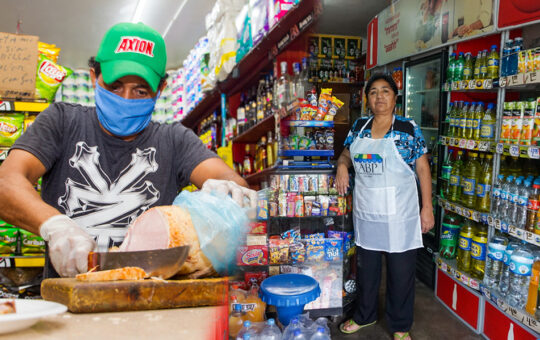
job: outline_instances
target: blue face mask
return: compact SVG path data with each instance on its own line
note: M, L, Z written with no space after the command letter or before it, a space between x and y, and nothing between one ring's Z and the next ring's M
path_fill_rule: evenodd
M150 122L152 113L159 93L154 98L142 99L126 99L108 91L99 85L96 80L95 98L96 108L98 119L102 126L111 133L116 136L126 137L136 134L143 130Z

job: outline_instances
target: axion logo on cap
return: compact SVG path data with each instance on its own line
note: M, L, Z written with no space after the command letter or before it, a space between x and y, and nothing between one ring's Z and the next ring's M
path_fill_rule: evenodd
M153 51L154 49L155 43L152 41L133 36L126 36L122 37L114 53L119 53L130 52L142 54L150 57L154 57Z

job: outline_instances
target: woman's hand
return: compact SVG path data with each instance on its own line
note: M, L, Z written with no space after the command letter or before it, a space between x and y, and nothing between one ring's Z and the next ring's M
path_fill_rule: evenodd
M340 195L345 195L347 192L349 185L349 174L348 169L345 165L341 164L337 166L336 179L336 187Z
M422 233L426 233L430 231L434 226L434 219L433 208L431 207L423 207L420 214L421 224Z

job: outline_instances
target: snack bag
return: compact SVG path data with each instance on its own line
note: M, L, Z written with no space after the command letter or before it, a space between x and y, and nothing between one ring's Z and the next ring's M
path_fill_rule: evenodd
M36 81L36 94L39 98L43 98L50 102L54 99L57 90L65 78L71 75L73 71L66 67L62 67L46 57L45 55L40 55L38 63Z
M21 237L21 252L23 255L38 254L45 254L45 241L39 236L27 231L23 229L18 229Z
M31 125L32 125L36 118L36 116L34 115L30 115L26 114L24 118L23 132L26 132Z
M23 114L0 114L0 146L10 147L21 135L23 130L24 116Z
M0 254L5 255L13 254L16 252L17 244L17 239L19 232L19 228L2 228L0 231Z
M331 98L330 110L329 108L328 113L331 118L327 120L333 120L333 116L335 116L336 115L338 110L345 104L333 95Z
M280 239L269 239L269 256L270 254L269 263L272 264L285 264L288 262L289 252L289 241Z
M56 63L61 49L57 47L53 44L49 44L42 42L38 42L38 50L40 54L42 54L47 58Z

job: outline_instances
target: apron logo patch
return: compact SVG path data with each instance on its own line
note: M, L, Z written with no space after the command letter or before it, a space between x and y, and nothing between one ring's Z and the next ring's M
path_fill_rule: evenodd
M356 154L354 157L355 168L357 173L361 174L370 175L381 175L384 173L383 166L383 158L378 154Z

